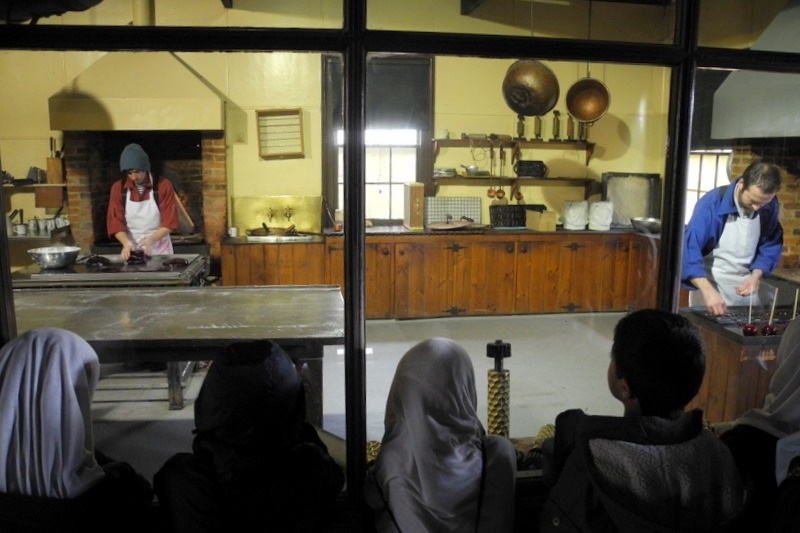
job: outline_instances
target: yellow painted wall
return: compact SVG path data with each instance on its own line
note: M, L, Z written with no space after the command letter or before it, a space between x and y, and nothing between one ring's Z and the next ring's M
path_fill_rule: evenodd
M641 172L664 175L669 87L669 68L627 65L592 64L569 62L543 62L552 69L559 83L560 95L555 107L561 114L561 138L566 137L566 94L572 84L587 75L606 84L610 94L610 105L605 115L590 127L588 141L596 143L594 154L587 166L584 151L547 149L543 150L523 149L522 158L541 160L549 167L548 176L601 179L603 172ZM474 133L516 135L517 115L506 105L502 93L502 83L506 71L514 60L437 57L436 62L435 131L448 129L452 138L459 138L462 133ZM565 187L538 187L526 185L521 188L527 203L543 203L560 215L564 201L582 199L584 189ZM487 149L443 148L435 166L449 168L475 164L489 171L490 160ZM478 196L482 198L483 220L487 221L491 199L486 195L486 185L441 187L440 196ZM545 140L552 138L554 116L551 111L542 119L542 133ZM526 138L533 138L533 118L526 119ZM510 165L510 153L507 153L506 177L514 175ZM596 195L590 199L601 199Z
M321 192L321 119L320 54L236 53L191 54L177 54L224 99L230 196L287 195L315 195ZM607 84L611 94L610 111L590 129L589 140L598 144L589 166L584 165L582 152L523 153L523 157L546 160L552 175L599 178L604 171L663 172L669 73L664 68L590 64L591 75ZM61 131L50 131L47 100L104 54L99 52L34 52L0 51L0 72L5 73L0 89L4 120L0 121L0 165L16 178L24 178L30 166L45 167L51 135L60 140ZM503 101L500 88L505 71L515 58L511 52L508 59L440 57L436 60L435 129L448 128L454 136L463 132L516 133L516 117ZM333 27L341 26L341 2L325 0L282 0L268 3L236 1L236 9L226 10L218 0L178 0L158 3L154 17L155 25L214 26ZM385 0L370 0L368 7L371 25L429 30L517 34L531 33L520 27L521 9L531 9L530 2L512 2L516 15L509 25L505 19L484 13L469 18L457 15L459 0L392 2ZM302 107L306 158L265 162L257 156L255 110L284 107ZM132 19L131 0L107 0L87 11L42 19L41 24L127 25ZM574 28L587 28L591 17L591 38L613 37L612 4L593 2L592 11L576 13ZM560 81L562 95L555 109L566 111L562 100L570 84L586 74L586 63L548 62ZM527 202L547 202L555 209L578 190L553 188L544 193L524 188ZM436 166L455 166L472 162L469 151L450 149L442 153ZM33 206L33 194L14 193L7 209L23 207L27 217L46 214ZM559 14L558 5L537 3L532 8L554 19ZM487 196L469 187L454 187L441 194ZM637 18L637 7L616 7ZM785 0L769 0L772 9ZM650 31L663 39L663 28ZM487 4L504 6L499 0L493 0ZM548 116L543 131L548 132Z

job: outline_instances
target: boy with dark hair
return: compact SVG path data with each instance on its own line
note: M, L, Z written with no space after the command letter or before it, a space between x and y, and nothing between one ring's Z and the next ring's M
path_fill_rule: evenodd
M579 410L566 411L557 416L552 460L545 465L545 478L554 482L541 513L541 531L629 532L666 531L695 532L724 531L734 520L745 500L745 490L730 452L716 437L704 430L701 410L684 411L686 404L695 396L703 379L705 360L702 342L696 329L686 318L662 310L648 309L634 312L621 319L615 329L608 375L609 390L624 406L624 417L590 416Z

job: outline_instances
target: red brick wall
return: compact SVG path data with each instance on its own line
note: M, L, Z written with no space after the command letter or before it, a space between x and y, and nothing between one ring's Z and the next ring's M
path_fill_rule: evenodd
M212 257L219 258L221 254L220 249L220 244L227 231L227 190L226 149L223 132L209 132L203 134L202 145L202 173L203 219L206 240L210 245L210 252Z

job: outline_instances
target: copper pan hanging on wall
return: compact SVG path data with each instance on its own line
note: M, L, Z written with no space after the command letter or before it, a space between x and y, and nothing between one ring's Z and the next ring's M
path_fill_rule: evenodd
M600 81L589 77L585 77L575 82L568 91L566 97L566 105L569 115L573 117L577 122L585 124L590 124L598 120L607 112L610 101L610 96L608 88Z
M502 86L503 96L508 106L520 116L537 116L546 114L556 105L559 95L559 84L552 70L537 60L517 60L507 70Z

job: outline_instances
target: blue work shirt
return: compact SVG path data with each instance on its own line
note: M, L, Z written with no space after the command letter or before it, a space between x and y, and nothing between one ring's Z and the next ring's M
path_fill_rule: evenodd
M720 187L708 192L697 202L691 218L685 229L681 282L683 288L693 290L697 288L689 282L690 278L707 278L702 259L717 246L729 214L739 215L734 199L736 187L741 178L727 186L723 194ZM760 222L760 235L756 252L749 265L750 270L761 269L765 276L772 272L777 266L781 258L783 243L783 231L779 221L779 205L777 197L757 211Z

